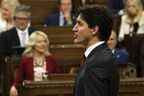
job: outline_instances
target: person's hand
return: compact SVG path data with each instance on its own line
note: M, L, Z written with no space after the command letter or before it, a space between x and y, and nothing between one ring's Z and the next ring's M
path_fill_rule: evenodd
M17 90L15 86L12 86L10 90L10 96L18 96L18 94Z
M71 18L71 14L69 13L65 13L64 16L64 17L68 22Z

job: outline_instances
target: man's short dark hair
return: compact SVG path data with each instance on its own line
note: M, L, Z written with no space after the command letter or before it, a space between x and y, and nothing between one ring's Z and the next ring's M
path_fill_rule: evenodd
M79 9L79 13L82 19L88 24L89 28L93 28L97 26L99 27L99 37L97 37L101 40L108 40L109 36L110 36L113 23L112 21L112 17L110 13L106 7L95 5L89 5L85 6Z
M20 12L24 12L31 13L31 6L22 4L22 5L17 6L15 10L15 15Z

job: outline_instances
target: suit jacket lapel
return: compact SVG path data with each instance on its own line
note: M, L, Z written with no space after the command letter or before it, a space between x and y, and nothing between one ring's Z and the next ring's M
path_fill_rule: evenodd
M93 49L86 59L88 59L97 52L100 52L101 49L106 48L107 44L106 46L106 43L104 43L100 45Z
M15 38L14 42L16 43L12 45L14 46L16 46L20 45L20 40L18 36L16 28L14 28L11 33L12 33L13 38Z
M12 34L15 39L14 41L16 43L12 45L14 46L18 46L19 45L20 47L20 40L18 35L17 32L17 31L15 27L12 31ZM29 27L28 30L29 35L35 30L31 27Z
M29 35L35 30L31 27L29 27L28 30Z

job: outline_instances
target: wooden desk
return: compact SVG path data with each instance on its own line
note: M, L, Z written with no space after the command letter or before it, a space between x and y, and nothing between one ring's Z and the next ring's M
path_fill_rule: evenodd
M120 82L119 96L144 96L144 78L133 78L129 79L122 79Z
M73 92L74 83L74 79L72 80L58 80L54 79L56 80L51 80L40 82L33 82L29 84L27 84L23 87L25 87L24 92L25 93L24 96L64 96L64 94L70 94L66 96L72 96ZM120 80L120 84L119 95L117 96L144 96L144 78L136 78L132 79L124 79Z
M73 92L74 84L74 79L75 75L65 74L52 74L54 75L49 75L49 76L47 81L37 82L31 82L29 83L25 82L24 88L23 90L23 94L24 92L23 96L64 96L64 93L67 96L72 96Z
M65 80L63 81L49 81L37 82L33 82L29 84L26 84L24 90L24 95L22 96L63 96L64 94L71 95L73 94L74 81Z

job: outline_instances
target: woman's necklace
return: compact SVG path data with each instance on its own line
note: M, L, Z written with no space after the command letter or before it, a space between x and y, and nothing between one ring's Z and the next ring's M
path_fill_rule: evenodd
M43 67L44 65L45 60L44 57L34 57L34 66L37 67Z

